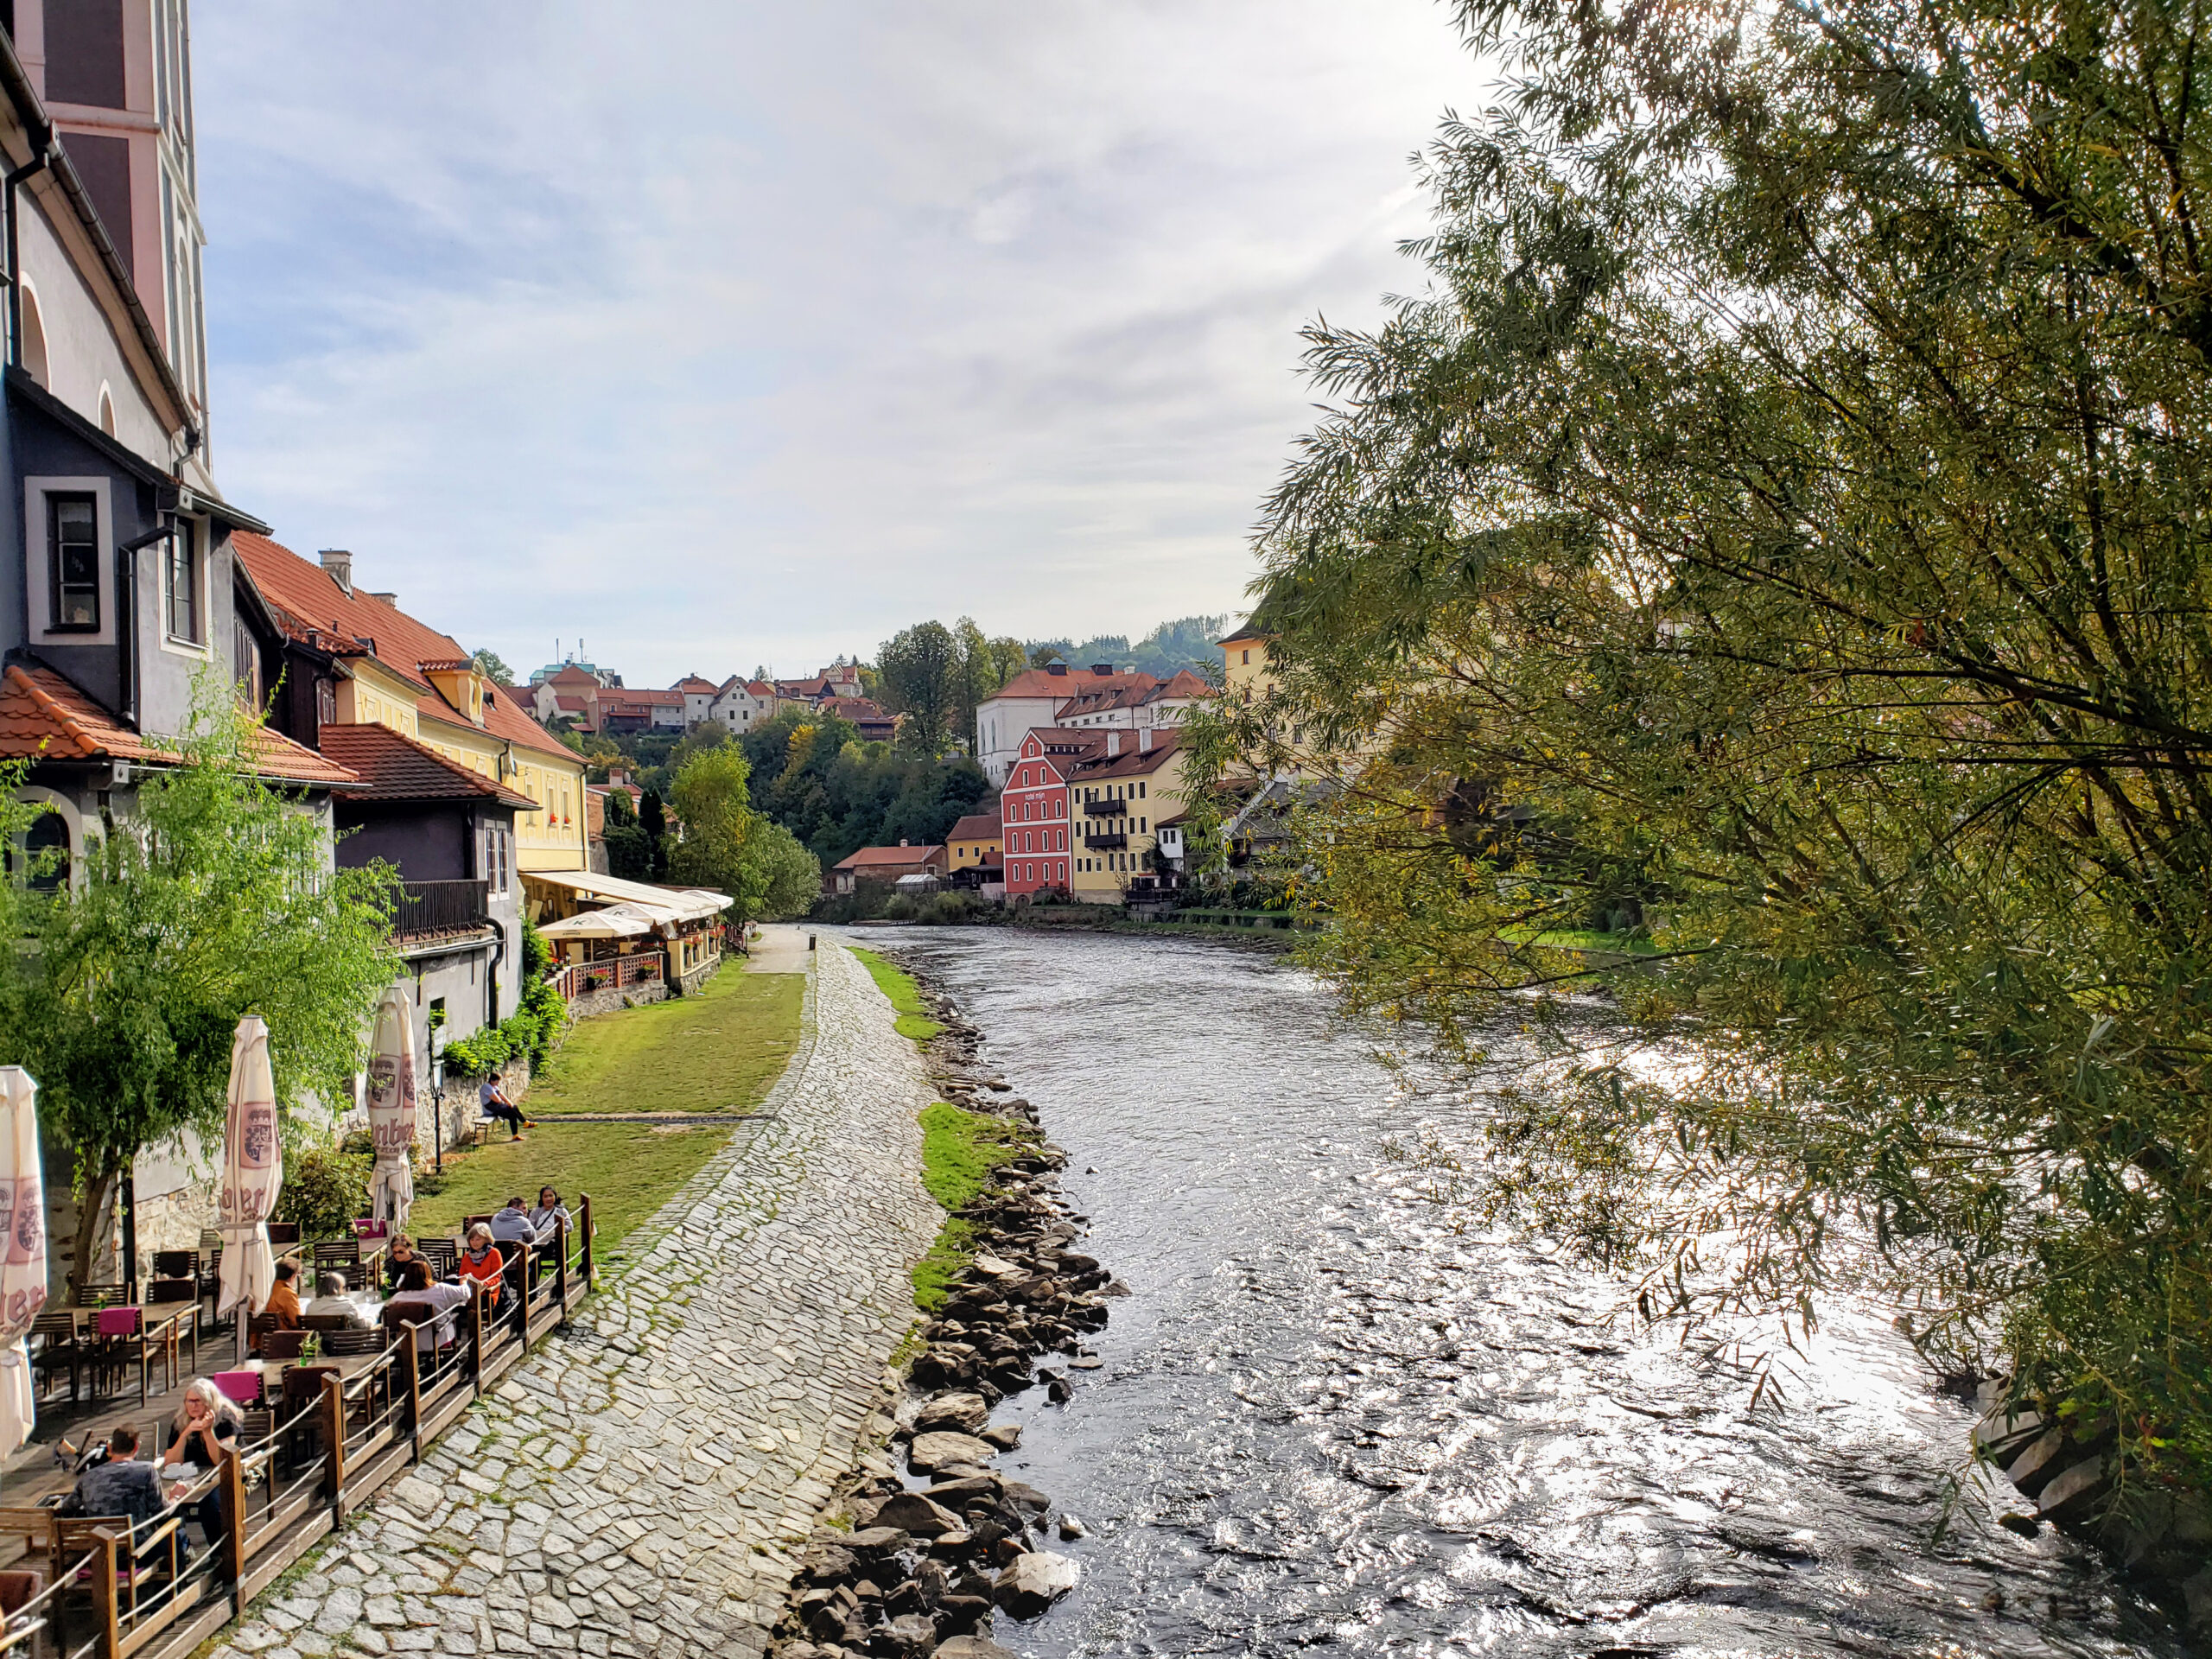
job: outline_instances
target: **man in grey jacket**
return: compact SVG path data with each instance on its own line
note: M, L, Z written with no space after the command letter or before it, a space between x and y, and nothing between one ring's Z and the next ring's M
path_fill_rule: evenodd
M137 1431L127 1425L118 1425L110 1433L107 1459L82 1472L71 1494L61 1506L61 1514L92 1517L125 1517L136 1531L144 1530L166 1509L166 1502L154 1464L136 1459L140 1440Z

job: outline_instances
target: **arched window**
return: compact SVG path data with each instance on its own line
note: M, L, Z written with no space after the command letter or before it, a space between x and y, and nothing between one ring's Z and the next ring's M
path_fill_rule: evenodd
M22 836L21 868L25 874L28 886L36 891L50 893L65 889L71 878L71 840L68 825L58 812L43 812L32 821Z
M47 345L41 315L35 292L26 284L20 293L21 322L21 366L41 387L48 387L48 372Z

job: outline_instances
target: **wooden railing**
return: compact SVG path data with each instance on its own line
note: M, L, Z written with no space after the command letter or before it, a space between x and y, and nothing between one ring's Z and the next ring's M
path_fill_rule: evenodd
M588 991L610 988L625 989L641 984L660 982L666 970L666 951L657 950L596 962L569 963L549 977L549 982L565 1001Z
M184 1659L247 1611L251 1602L385 1486L413 1465L479 1396L494 1386L587 1297L595 1282L590 1198L582 1198L574 1227L557 1222L552 1262L525 1255L520 1294L505 1294L498 1313L486 1312L486 1286L472 1283L470 1300L452 1312L456 1338L425 1359L417 1344L428 1322L403 1324L376 1363L347 1378L326 1370L316 1402L277 1423L264 1441L226 1452L221 1465L193 1484L159 1516L134 1529L116 1520L50 1520L49 1559L55 1581L0 1624L0 1659ZM219 1494L226 1535L190 1567L182 1566L183 1524L191 1507Z
M393 936L402 939L480 928L489 925L489 883L482 880L401 881Z

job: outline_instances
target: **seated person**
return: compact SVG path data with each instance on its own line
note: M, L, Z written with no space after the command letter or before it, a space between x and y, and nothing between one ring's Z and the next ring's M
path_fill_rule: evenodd
M188 1465L204 1473L219 1466L226 1452L237 1447L242 1420L239 1408L206 1378L195 1378L185 1386L183 1402L174 1420L175 1438L164 1460L168 1465ZM218 1571L224 1580L234 1575L234 1567L227 1559L228 1529L222 1484L219 1483L206 1496L188 1507L187 1516L199 1522L210 1546L224 1553Z
M334 1271L326 1271L320 1275L318 1281L318 1296L304 1308L304 1316L343 1318L348 1329L368 1329L370 1322L359 1306L346 1296L346 1281L343 1275Z
M410 1236L402 1233L394 1236L388 1250L385 1268L387 1293L397 1289L405 1275L405 1269L410 1262L423 1261Z
M420 1325L416 1338L418 1353L434 1354L436 1345L454 1338L454 1310L467 1301L474 1293L467 1284L433 1282L429 1264L418 1257L408 1264L398 1288L385 1306L384 1314L388 1325L399 1320Z
M504 1207L493 1216L490 1224L491 1236L500 1246L532 1247L542 1242L537 1223L519 1195L507 1199ZM502 1253L511 1255L515 1252L511 1249Z
M156 1519L167 1504L154 1463L136 1459L140 1440L137 1429L122 1423L110 1432L105 1460L93 1464L79 1475L72 1491L59 1507L60 1515L92 1517L127 1517L135 1530Z
M261 1317L272 1320L276 1329L294 1330L301 1328L301 1305L298 1299L296 1282L300 1268L296 1260L286 1258L275 1264L276 1283L267 1303L262 1311Z
M531 1212L531 1219L536 1224L540 1247L553 1247L558 1239L558 1224L566 1224L573 1235L575 1223L556 1189L549 1185L541 1188L537 1206Z
M504 1121L509 1123L512 1140L522 1140L526 1121L519 1110L499 1086L494 1078L487 1075L480 1088L480 1109L486 1118Z
M486 1284L488 1301L495 1308L498 1305L505 1260L496 1247L490 1228L481 1221L470 1228L457 1268L461 1280L477 1280Z

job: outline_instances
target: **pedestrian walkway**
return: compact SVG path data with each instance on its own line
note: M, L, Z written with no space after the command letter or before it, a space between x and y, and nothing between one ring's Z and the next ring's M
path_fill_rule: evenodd
M882 1393L891 1355L913 1319L907 1268L933 1238L943 1216L920 1187L918 1112L931 1098L916 1049L893 1032L890 1006L855 957L825 940L817 956L813 1040L733 1141L634 1240L664 1234L619 1281L604 1284L572 1326L472 1411L416 1472L399 1481L216 1650L280 1659L349 1653L577 1654L692 1659L764 1651L802 1542Z
M760 937L751 944L747 959L747 970L758 973L804 973L809 969L809 940L814 934L804 925L768 924L760 925Z

